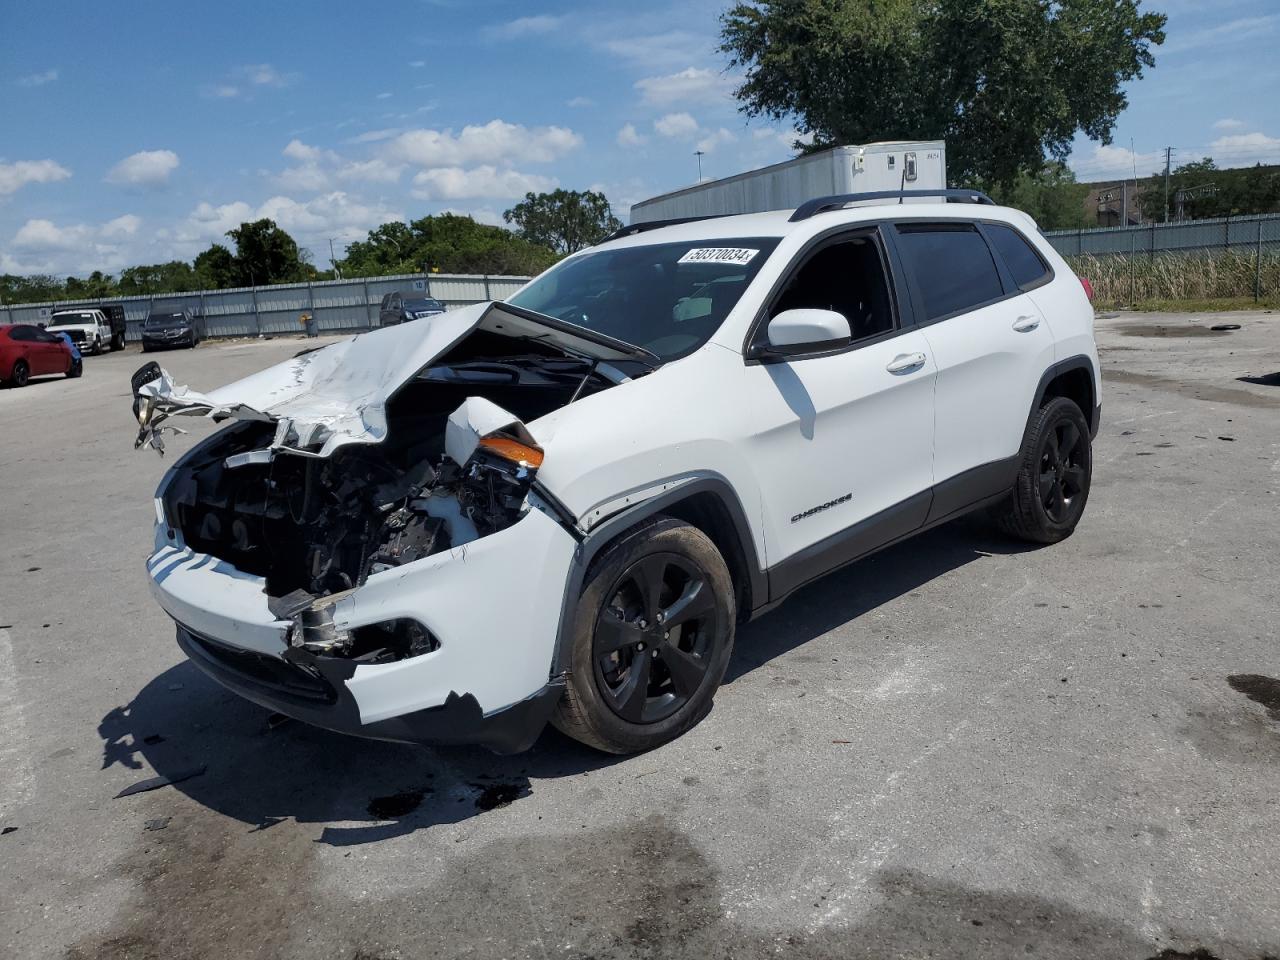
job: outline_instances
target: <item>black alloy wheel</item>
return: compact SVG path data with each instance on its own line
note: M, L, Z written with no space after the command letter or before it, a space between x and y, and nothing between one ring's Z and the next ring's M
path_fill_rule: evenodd
M1040 463L1039 494L1046 513L1054 523L1065 523L1071 515L1075 499L1084 492L1087 480L1083 456L1083 435L1071 420L1063 420L1054 425L1046 434L1044 448Z
M1006 499L994 509L997 521L1006 533L1026 541L1045 544L1058 542L1071 535L1083 515L1091 486L1092 456L1090 428L1080 408L1070 398L1059 397L1048 400L1034 415L1026 433L1019 459L1019 471L1013 487Z
M24 387L29 382L30 374L29 368L27 364L24 360L17 360L12 369L10 381L14 387Z
M593 661L597 684L610 708L626 721L639 724L655 723L673 715L698 692L709 668L718 626L716 604L706 577L689 559L669 552L649 555L630 565L610 590L611 597L596 620Z

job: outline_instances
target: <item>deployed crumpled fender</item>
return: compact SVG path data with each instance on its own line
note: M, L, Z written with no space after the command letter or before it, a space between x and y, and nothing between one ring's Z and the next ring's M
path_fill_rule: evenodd
M387 434L386 405L391 396L417 373L474 330L481 329L516 337L535 338L577 355L605 361L624 359L655 359L647 351L581 327L493 301L474 305L440 315L361 334L295 357L205 394L175 384L169 375L152 363L134 376L135 408L141 427L134 447L150 446L163 453L160 424L174 415L202 415L217 420L232 418L276 422L279 426L270 450L325 458L347 443L379 443Z

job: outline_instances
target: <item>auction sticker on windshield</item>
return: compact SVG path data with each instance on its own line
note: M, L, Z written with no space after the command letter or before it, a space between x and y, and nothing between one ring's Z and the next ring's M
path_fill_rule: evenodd
M702 262L722 263L745 266L758 254L759 250L740 248L697 248L689 251L680 258L678 264Z

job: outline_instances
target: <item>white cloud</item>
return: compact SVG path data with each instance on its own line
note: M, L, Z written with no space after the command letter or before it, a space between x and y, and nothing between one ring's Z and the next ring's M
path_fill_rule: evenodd
M1226 130L1239 129L1244 127L1245 123L1241 120L1230 118L1224 118L1217 121L1213 124L1213 129Z
M547 15L532 15L518 18L506 23L486 28L483 33L488 40L512 40L530 36L546 35L559 29L563 21L562 17Z
M654 129L663 136L673 138L689 138L696 134L699 128L696 120L688 112L670 113L654 121Z
M1260 16L1238 18L1203 29L1185 31L1161 46L1158 51L1165 56L1208 47L1215 47L1251 39L1272 33L1280 19L1280 13Z
M1213 157L1219 167L1236 167L1262 163L1274 163L1280 161L1280 138L1271 137L1259 132L1224 136L1212 142L1208 148L1209 156Z
M359 144L383 141L391 138L403 132L403 128L389 128L367 131L345 140L344 143L351 144Z
M16 82L19 86L31 88L45 85L53 82L58 79L59 73L57 69L50 69L48 70L28 75L18 78Z
M200 89L204 97L216 99L228 99L248 97L254 88L280 88L288 86L299 78L300 74L282 72L270 64L250 64L238 67L231 71L228 79L218 83L208 84Z
M660 106L679 104L717 103L729 100L734 84L733 79L716 71L705 68L688 67L680 72L668 75L644 78L635 83L634 87L641 92L643 103Z
M485 198L505 199L523 196L527 192L544 192L555 188L557 181L549 177L485 165L469 169L454 167L437 168L420 171L413 179L413 195L420 199L442 199L447 200Z
M716 45L714 34L698 34L679 29L656 33L650 32L656 16L650 9L644 9L635 18L620 18L597 24L588 25L584 32L588 43L609 55L629 62L632 66L647 70L662 69L677 69L689 63L704 62L713 55Z
M65 274L75 272L85 273L97 269L112 271L140 261L142 250L135 243L142 221L135 215L127 214L98 225L79 223L60 226L48 219L36 218L27 220L12 237L11 246L22 255L20 259L0 253L0 268L13 272Z
M71 176L71 172L60 164L50 159L34 161L18 161L8 164L0 162L0 196L12 194L24 186L34 183L50 183L66 179Z
M340 179L364 182L391 183L397 182L403 170L403 165L391 164L381 158L374 158L366 161L352 161L344 163L337 171L337 175Z
M1139 176L1146 176L1158 168L1162 169L1164 164L1164 152L1143 153L1112 145L1096 144L1091 154L1079 159L1072 158L1070 165L1081 181L1115 178L1133 178L1135 165Z
M566 102L566 106L573 108L586 108L595 106L596 101L589 97L583 96L575 96Z
M456 136L449 130L418 129L403 133L388 143L386 153L388 159L424 167L466 166L515 162L550 162L567 154L582 144L582 137L569 129L557 126L530 128L496 119L482 126L467 126Z
M256 64L239 67L236 74L252 85L260 86L283 87L293 82L297 74L283 74L270 64Z
M414 68L422 68L426 66L426 60L414 60L409 62L409 65Z
M323 149L316 146L306 144L294 137L281 152L287 157L304 162L315 162L324 158L326 153Z
M719 146L737 141L736 136L724 127L720 128L709 133L697 142L697 149L706 153L713 153Z
M295 166L286 168L274 177L274 181L280 188L293 192L320 192L330 188L331 182L330 174L316 163L305 163Z
M382 100L391 98L393 94L390 92L381 92L376 95L376 99Z
M108 172L106 180L111 183L134 186L157 187L167 183L173 171L181 165L178 155L170 150L154 150L152 151L141 151L123 159Z
M106 222L101 229L101 234L108 238L117 238L130 237L136 235L141 225L141 218L132 214L126 214Z
M309 193L331 190L335 180L362 182L392 183L398 181L404 164L394 164L380 158L358 161L345 159L334 151L303 143L295 137L282 151L284 155L298 161L297 165L289 167L274 177L276 184L286 191ZM395 131L379 131L390 135Z
M281 195L270 198L255 208L241 200L215 206L207 202L201 202L175 231L175 239L193 253L209 242L227 243L225 233L243 223L269 217L300 241L327 241L328 237L349 241L362 238L371 229L385 222L404 219L403 213L381 204L368 204L342 191L334 191L303 201Z
M626 148L637 147L647 142L647 138L637 132L636 127L631 123L626 123L618 132L616 136L616 141L619 146Z

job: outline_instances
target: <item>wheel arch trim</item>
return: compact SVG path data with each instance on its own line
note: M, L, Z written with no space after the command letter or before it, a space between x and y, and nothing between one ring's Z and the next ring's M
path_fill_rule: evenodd
M750 525L739 497L727 480L717 476L698 476L676 482L666 490L599 521L580 541L566 583L550 672L553 678L569 670L572 625L576 606L592 561L599 553L640 522L671 510L700 496L707 495L714 497L728 518L735 547L740 553L741 572L750 592L749 607L761 606L768 600L768 580L756 549ZM732 572L736 559L725 556Z

